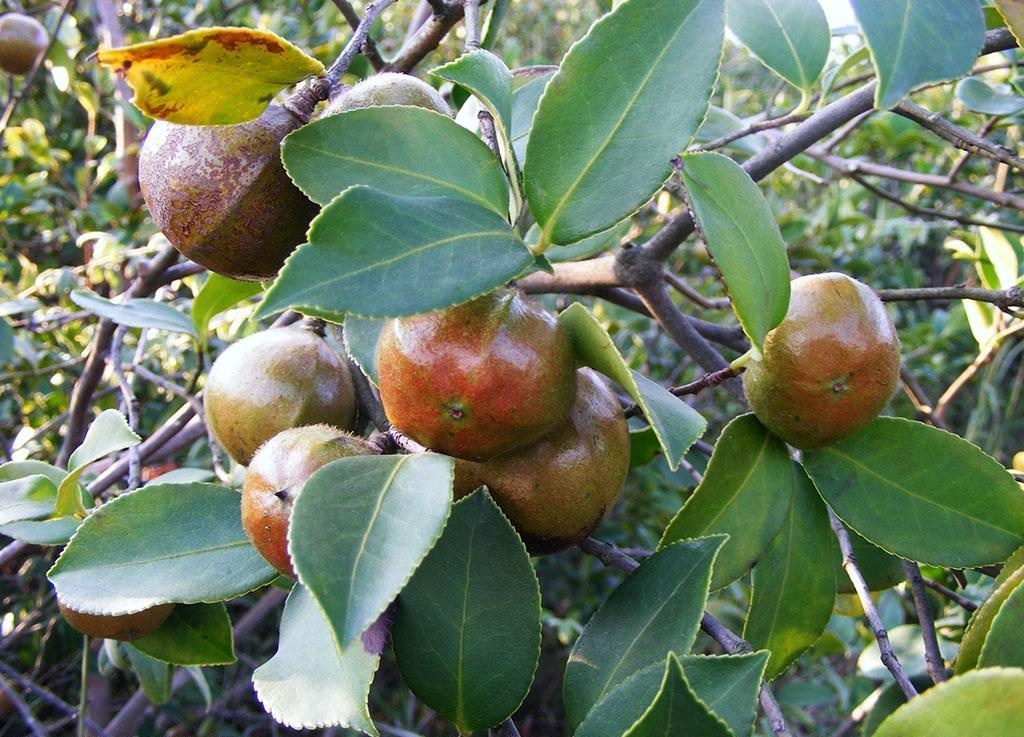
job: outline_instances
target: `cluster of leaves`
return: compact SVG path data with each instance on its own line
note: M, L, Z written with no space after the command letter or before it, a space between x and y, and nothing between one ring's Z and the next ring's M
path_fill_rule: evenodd
M417 107L357 110L308 125L287 138L282 155L291 177L323 210L252 316L258 320L288 308L344 324L348 351L372 379L378 319L457 304L503 283L607 251L625 236L654 237L662 225L635 214L673 175L673 160L745 339L757 348L787 312L790 262L783 237L798 242L821 230L840 240L869 226L829 205L809 217L783 212L781 232L771 205L802 185L774 184L768 201L746 170L725 155L684 150L745 126L712 103L726 26L721 0L626 0L599 21L554 70L516 78L500 57L486 50L471 51L433 73L469 91L496 124L497 157L469 128ZM1002 465L956 435L907 419L881 418L859 434L797 460L749 414L724 425L693 494L662 523L643 523L655 551L590 616L568 658L563 689L567 722L577 735L640 735L695 729L711 735L750 735L761 678L776 679L830 627L837 640L858 641L833 615L841 574L833 528L852 527L862 569L872 587L887 590L903 575L897 557L933 566L929 574L948 582L946 570L1008 562L963 636L956 677L885 720L901 699L888 692L871 718L879 736L909 729L1008 730L1024 681L1020 636L1024 495ZM376 733L366 700L390 627L397 670L420 699L466 732L499 724L527 697L541 650L541 594L537 574L514 530L483 491L451 505L451 461L429 454L345 459L313 475L296 501L290 546L299 578L285 605L276 654L251 674L258 696L277 720L300 727L340 724ZM115 614L169 601L180 606L156 634L121 648L153 701L167 699L173 666L220 665L235 659L225 602L269 583L275 575L243 537L234 492L180 475L125 493L89 512L92 496L79 482L89 463L139 443L116 413L101 413L65 469L33 460L4 465L0 533L29 543L68 544L48 576L64 602L83 610ZM707 428L705 418L636 366L656 353L629 345L631 317L612 336L599 318L607 308L573 304L559 314L582 362L603 372L630 395L650 429L635 433L636 465L658 453L667 479L694 461L692 446ZM890 108L916 86L969 72L985 31L980 6L965 0L941 15L917 1L897 37L878 21L891 9L865 0L856 5L878 80L875 103ZM756 23L764 2L730 2L729 28L808 102L821 83L823 101L840 76L869 58L857 51L824 78L829 32L816 2L781 2L778 28ZM188 300L112 300L87 292L74 293L75 305L122 326L174 333L204 343L213 319L260 289L211 276L194 291L190 318L180 309ZM983 229L952 249L990 290L1018 282L1017 248L997 230ZM722 603L741 611L744 637L758 652L728 656L692 655L705 609ZM969 302L970 329L980 348L999 350L1020 320ZM973 84L968 77L955 90L963 104L988 114L1011 115L1014 92ZM899 47L955 24L964 32L941 53L900 55ZM908 671L923 630L892 630ZM871 257L820 245L806 256L846 264ZM229 122L242 108L207 106L203 123ZM861 655L861 672L877 678L879 651ZM857 200L843 197L838 207L856 212ZM951 360L970 361L961 343ZM145 66L131 65L145 84Z

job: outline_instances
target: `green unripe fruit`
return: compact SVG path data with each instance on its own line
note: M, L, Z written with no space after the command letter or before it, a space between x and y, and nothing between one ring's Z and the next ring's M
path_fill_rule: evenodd
M213 437L239 463L247 465L260 446L285 429L325 422L348 430L354 427L357 405L349 366L321 336L306 328L296 326L266 330L243 339L227 348L214 362L207 379L204 392L205 417Z
M852 434L875 418L893 395L899 380L900 348L896 330L881 301L868 286L845 275L834 272L801 277L793 281L789 308L783 321L766 336L762 360L751 362L743 375L744 388L753 412L768 429L795 447L804 449L822 446Z
M288 429L276 435L264 444L254 456L247 470L243 486L241 507L242 523L247 535L255 547L271 565L283 574L294 578L295 574L287 547L287 538L294 498L299 489L314 472L331 461L351 456L371 454L374 450L364 441L327 424Z
M24 75L33 68L48 46L48 35L44 27L35 18L16 12L0 15L0 68L11 74Z
M415 77L405 74L387 72L378 74L360 82L334 99L324 111L324 116L361 108L390 105L404 105L422 107L450 116L451 112L443 97L434 88Z

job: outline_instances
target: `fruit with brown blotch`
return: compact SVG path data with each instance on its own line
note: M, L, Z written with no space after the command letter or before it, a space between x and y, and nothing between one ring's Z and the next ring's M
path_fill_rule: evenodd
M520 534L532 555L554 552L578 543L595 529L617 498L629 469L630 441L627 423L617 398L600 377L589 368L577 371L577 389L575 401L565 420L547 435L530 445L482 462L456 461L455 496L464 496L484 484Z
M843 274L832 272L796 278L793 282L789 308L783 321L766 336L762 360L750 362L743 376L745 393L756 416L767 428L793 446L802 449L823 446L856 432L878 415L892 397L899 380L900 348L896 330L881 301L868 286Z
M260 446L283 430L294 427L324 423L347 429L354 428L357 406L352 376L347 362L334 351L324 338L311 329L295 326L266 330L247 337L228 347L214 362L205 384L204 405L207 424L214 437L235 460L246 466Z
M384 72L365 79L339 95L329 103L322 116L326 116L361 108L391 105L404 105L423 107L450 117L451 111L441 94L428 84L411 75L391 72Z
M374 450L363 440L329 425L320 424L285 430L267 441L252 458L244 479L241 504L242 524L249 539L264 558L281 573L294 578L295 574L287 547L287 536L294 498L300 488L315 471L332 461L347 457L373 454Z
M34 18L17 12L11 12L0 16L0 68L11 74L23 75L29 72L45 52L49 41L47 32L41 23Z
M546 310L513 291L499 290L454 307L427 314L391 320L385 325L380 337L377 361L381 399L389 421L412 439L433 450L464 459L483 460L533 442L551 430L568 412L575 394L575 363L570 340L556 320Z
M157 605L135 613L116 615L97 614L87 613L75 610L58 601L59 610L66 621L76 630L91 637L124 641L132 641L154 632L166 621L174 607L171 603Z
M300 126L300 122L282 106L272 103L258 119L238 125L196 126L157 121L149 131L140 154L138 182L154 221L174 247L186 257L216 273L237 279L258 280L274 278L289 254L304 241L309 223L319 210L291 181L281 163L280 147L283 137Z

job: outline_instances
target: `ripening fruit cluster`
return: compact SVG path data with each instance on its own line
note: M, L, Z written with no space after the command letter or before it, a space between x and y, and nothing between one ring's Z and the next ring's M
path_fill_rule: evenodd
M534 553L550 552L574 544L593 530L616 498L628 469L630 435L619 402L603 380L587 369L577 370L570 342L554 317L516 292L501 290L439 312L391 321L382 332L378 354L381 399L391 425L430 450L454 456L457 497L486 485ZM300 488L317 469L336 459L378 452L355 434L357 405L350 367L318 331L304 326L265 330L229 346L212 365L204 390L205 419L214 438L234 460L247 467L242 496L242 522L254 546L280 573L295 577L287 542L293 501ZM317 208L290 181L280 162L280 140L302 123L283 107L271 105L258 120L235 126L186 126L157 121L148 135L140 157L140 185L155 222L180 253L213 271L238 279L272 279L290 252L300 243ZM451 115L443 98L430 86L407 75L379 74L330 101L322 117L368 106L408 103Z

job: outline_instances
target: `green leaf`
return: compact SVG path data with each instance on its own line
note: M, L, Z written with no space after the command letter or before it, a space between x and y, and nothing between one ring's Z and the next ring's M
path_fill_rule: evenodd
M10 462L0 466L0 534L29 544L51 545L67 543L81 522L79 518L70 515L53 518L58 486L68 473L64 470L40 461L29 460ZM78 489L84 509L92 506L92 498L80 485Z
M766 677L770 679L779 675L821 636L830 619L836 595L836 578L832 566L822 564L832 557L835 544L826 509L810 481L798 464L791 463L795 486L791 503L781 528L754 568L753 588L743 636L756 647L768 649L771 653L766 670Z
M373 736L378 734L368 710L367 701L371 683L379 662L379 652L358 639L342 651L338 648L327 619L306 588L297 584L290 593L282 616L277 652L270 660L254 670L252 678L257 697L277 722L294 729L309 729L333 726L348 727Z
M149 299L137 298L116 302L82 290L72 290L69 296L74 303L93 314L124 326L140 328L150 328L197 336L196 329L191 319L169 304Z
M660 737L679 734L696 734L702 737L732 737L732 733L724 722L712 713L696 694L686 678L677 655L668 653L662 682L657 696L643 715L622 737Z
M924 644L920 626L915 624L906 624L888 628L889 643L905 672L912 677L925 676L927 672ZM874 680L884 681L891 679L891 673L883 663L877 641L872 640L862 651L857 662L858 671L863 675ZM938 640L940 653L947 662L957 655L957 646L940 635Z
M968 73L984 42L985 24L978 0L852 0L852 5L864 33L878 77L875 103L877 108L886 109L895 105L916 86L930 82L944 81Z
M529 78L514 89L511 113L511 141L517 161L521 162L525 160L526 151L534 117L542 95L548 82L555 73L555 68ZM518 80L514 79L514 85Z
M907 701L907 697L896 682L891 682L887 685L881 687L868 699L874 699L874 704L862 724L861 730L863 737L871 737L877 730L881 722ZM934 685L930 678L918 676L910 679L919 694Z
M572 648L566 668L563 685L563 699L568 719L572 725L579 725L592 707L632 674L653 663L661 662L669 652L687 652L694 641L706 601L712 564L725 538L718 536L674 543L651 556L617 588L590 620Z
M672 470L676 469L688 450L706 429L706 421L699 413L663 387L629 368L606 331L592 314L581 303L573 303L559 315L559 321L569 334L579 361L602 373L620 384L640 406L655 432L665 453L667 463Z
M283 160L288 173L302 191L318 204L326 205L350 186L364 185L395 195L410 197L442 197L468 201L504 217L508 213L509 197L507 181L496 157L481 140L446 116L431 110L412 106L378 106L358 109L329 116L293 131L283 142ZM369 222L367 227L384 229L385 224Z
M12 327L6 318L0 317L0 364L5 364L9 363L13 360L15 355L14 346L14 333Z
M382 319L362 318L349 315L344 320L344 341L347 353L374 385L378 385L377 364L377 347L380 335L386 321Z
M236 597L271 581L277 575L251 545L241 525L239 493L210 483L152 485L124 494L100 506L87 517L48 574L61 601L77 611L100 614L125 614L168 602L187 603L216 602Z
M717 442L702 481L664 531L659 548L683 539L713 534L726 534L730 537L718 554L711 580L711 590L720 589L745 574L775 537L787 513L796 483L786 445L764 428L751 413L736 418L728 424Z
M694 143L707 143L738 132L747 128L748 124L733 113L713 105L708 108L707 116L694 137ZM755 154L764 148L764 140L762 135L755 133L750 133L727 144L732 148L751 154Z
M983 226L978 229L980 238L979 259L976 263L979 273L985 286L990 289L1007 289L1015 285L1018 280L1018 260L1016 252L1013 246L1002 231L988 227Z
M152 658L138 650L128 643L122 643L132 667L138 678L141 688L152 703L156 705L162 705L170 699L172 685L173 667L168 664Z
M967 737L1018 737L1021 733L1021 705L1024 701L1024 670L1013 668L992 668L972 672L940 683L898 709L881 724L873 737Z
M524 172L525 188L533 215L543 228L542 245L572 243L607 228L636 211L662 186L671 172L671 160L688 145L704 117L717 75L724 31L724 0L627 0L592 26L585 38L572 47L546 89L537 111L527 148Z
M54 511L55 516L80 515L85 511L83 506L78 482L88 465L111 453L138 445L142 440L128 425L123 415L116 410L110 409L103 411L91 424L82 443L71 455L68 462L69 472L59 484Z
M171 664L184 666L197 665L225 665L235 662L235 656L231 622L225 606L221 603L201 604L176 605L167 620L156 631L132 642L133 647L154 659Z
M728 157L711 152L685 154L682 175L704 240L726 285L735 312L745 332L755 346L761 349L766 334L781 322L788 309L790 293L789 265L785 245L771 209L760 190L747 173Z
M540 589L526 549L510 523L486 492L480 490L456 504L442 536L399 596L393 629L393 643L397 665L405 683L428 706L443 715L464 734L498 724L517 709L529 691L540 653Z
M210 271L208 277L193 301L191 313L196 330L200 336L206 336L211 319L242 301L262 291L262 285L257 282L236 280Z
M956 95L970 110L991 115L1012 115L1024 111L1024 97L1014 94L1008 86L1004 85L991 86L986 81L979 77L967 77L959 82L956 87Z
M632 226L632 222L628 219L608 229L570 245L553 247L547 250L544 255L550 261L555 263L581 260L592 257L617 247L624 236L628 233Z
M997 614L1015 590L1024 586L1024 564L1009 574L1002 582L998 582L991 594L973 614L964 633L955 666L955 673L964 673L976 667L979 663L985 642Z
M734 656L687 656L680 658L684 674L699 699L728 725L735 737L750 737L763 673L768 656L768 652L760 652ZM620 737L642 716L659 692L665 669L660 661L638 671L611 692L592 709L573 737Z
M486 49L477 49L466 53L453 61L431 70L432 75L450 81L467 89L480 100L493 116L496 124L507 138L510 129L513 92L513 80L511 72L501 59Z
M800 90L809 91L817 80L827 60L831 39L829 25L823 10L817 0L727 0L727 20L729 28L764 64Z
M1024 668L1024 612L1024 586L1019 585L1014 588L995 614L981 650L977 667L982 668L997 666L1008 666Z
M822 497L846 523L867 539L887 551L904 558L942 566L965 567L1002 562L1024 542L1024 492L999 463L959 436L913 421L889 417L877 419L861 431L830 446L804 451L803 464Z
M295 501L289 532L289 551L300 579L326 615L340 649L344 650L383 613L439 538L449 514L452 495L453 459L437 454L370 456L343 458L323 466L308 479Z
M285 139L282 155L289 175L314 203L327 205L349 186L364 185L406 197L427 197L465 200L505 217L509 206L508 182L497 159L484 142L448 117L419 107L402 105L383 105L350 111L319 120L290 133Z
M364 187L353 187L334 200L312 221L308 244L302 245L290 256L256 313L257 320L290 307L337 322L345 312L371 317L392 317L423 313L462 303L493 289L515 277L533 264L533 257L502 216L465 199L397 196Z

